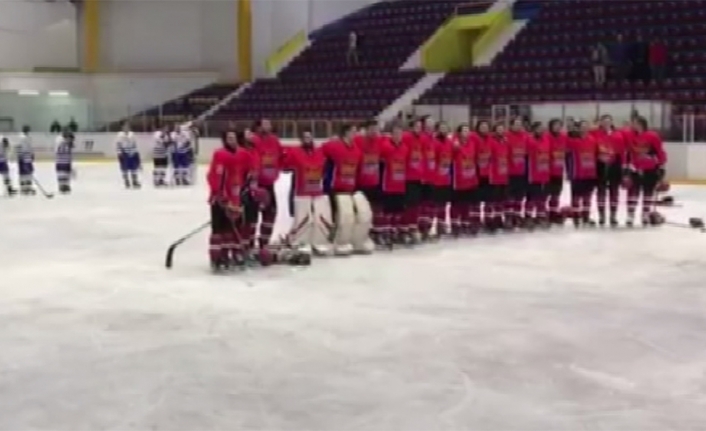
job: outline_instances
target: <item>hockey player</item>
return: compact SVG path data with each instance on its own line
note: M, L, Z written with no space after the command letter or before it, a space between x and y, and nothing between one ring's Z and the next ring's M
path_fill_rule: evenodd
M526 207L525 208L526 213L527 227L531 229L535 226L545 227L549 227L549 220L547 216L547 190L550 179L551 161L551 149L549 138L545 132L542 123L536 122L532 126L532 132L527 142L528 161L527 165L528 178Z
M433 196L433 213L436 220L437 231L437 235L447 235L452 232L447 222L447 208L451 201L453 193L452 186L452 171L454 147L447 124L443 122L439 122L436 126L436 133L433 139L435 143L436 169L433 174L429 175L428 180L431 184Z
M381 207L380 186L380 166L381 160L380 156L381 146L383 139L379 132L377 123L373 120L366 123L361 134L354 137L355 145L361 150L362 158L357 175L356 184L359 191L363 193L371 206L373 214L373 221L371 235L374 242L379 243L380 229L383 223L383 208Z
M245 139L232 130L223 134L222 138L223 148L219 149L214 152L207 176L210 192L209 202L211 209L211 233L209 241L209 255L212 269L217 272L234 266L243 267L245 263L245 257L240 236L245 227L243 215L243 192L249 187L254 187L255 180L252 175L253 165L250 153L239 148L237 141Z
M6 192L8 196L13 196L18 192L13 187L10 172L9 162L10 152L10 145L9 141L6 137L2 136L0 138L0 177L2 177L4 187Z
M354 129L349 124L342 128L340 135L342 139L325 143L321 148L327 160L324 181L324 190L330 194L332 201L332 208L335 222L334 253L338 255L348 255L355 251L361 253L371 253L374 249L374 245L370 239L369 234L372 227L372 213L370 205L364 195L360 192L356 192L356 178L361 157L361 151L353 142Z
M590 227L596 224L590 217L592 196L596 187L597 177L597 156L598 146L596 141L589 133L590 124L584 120L579 123L575 129L570 131L567 140L567 147L569 154L567 168L571 184L571 198L572 216L575 227L586 226Z
M510 129L506 134L507 143L509 147L510 155L510 164L509 171L510 175L508 187L508 218L506 221L513 227L519 227L523 225L525 220L524 203L527 193L527 143L529 136L523 126L522 118L517 117L512 120L510 125Z
M549 216L550 222L561 225L564 221L560 210L560 198L562 193L564 181L564 173L567 159L566 136L562 129L562 122L557 119L553 119L549 122L547 136L551 153L551 160L550 179L547 188Z
M665 152L661 138L654 132L648 129L647 120L643 117L636 117L633 121L634 134L627 143L627 147L624 183L628 190L628 217L627 226L633 226L637 204L642 197L642 224L646 226L651 224L655 225L661 223L661 218L654 210L654 196L656 187L663 174L664 167L667 161L667 156Z
M20 194L25 195L33 195L37 193L32 185L34 177L34 161L35 157L33 147L33 141L30 135L30 127L26 125L22 127L22 132L17 143L15 152L17 160L20 190Z
M494 211L493 195L493 191L489 181L491 170L492 150L494 143L494 139L491 133L489 121L481 120L476 124L475 133L472 137L476 148L476 159L478 171L478 194L479 202L483 204L482 214L483 216L483 227L487 230L492 230L493 226L493 215Z
M494 127L491 140L491 154L489 171L490 205L490 232L492 233L501 228L512 229L515 225L510 221L513 217L508 217L511 206L508 205L508 186L509 182L510 150L505 129L502 124L496 124ZM514 211L510 214L514 215Z
M380 149L381 165L382 169L380 173L381 183L380 187L384 209L383 223L381 229L381 244L390 246L394 243L400 243L407 244L411 243L411 234L403 220L406 198L406 188L407 184L406 177L409 148L403 143L403 132L401 126L397 124L393 126L391 136L381 142Z
M153 185L156 187L163 187L167 186L167 172L169 164L168 132L165 128L164 130L158 131L154 134L154 143L152 155L153 165Z
M471 137L469 125L463 124L458 127L452 142L453 150L452 184L453 192L450 209L451 229L454 236L470 233L474 235L478 233L480 226L480 213L478 189L478 181L476 161L477 151L475 142Z
M136 140L134 133L130 131L129 124L125 123L122 131L118 133L116 140L117 156L125 187L137 189L141 187L138 176L138 172L141 168L141 162Z
M267 191L270 197L269 202L266 206L260 209L261 222L259 236L259 243L261 248L267 246L270 242L271 237L277 212L277 203L275 197L274 185L279 177L281 169L280 165L283 152L281 143L278 137L272 130L272 126L269 120L264 118L257 121L252 130L253 134L250 138L259 157L259 170L258 183L260 187Z
M174 132L174 155L173 159L174 163L174 182L176 186L186 186L191 184L192 165L194 161L194 152L191 139L191 136L188 129L180 128Z
M425 240L429 239L430 231L434 224L434 220L436 216L437 198L436 194L437 168L437 148L438 142L435 138L436 132L434 121L431 116L425 116L418 122L413 124L413 132L421 143L423 165L421 176L421 199L418 208L418 225L420 233L420 239Z
M321 148L316 148L311 132L305 131L302 136L300 147L287 148L284 154L282 165L283 170L292 170L292 183L291 194L294 217L293 227L288 236L288 243L306 254L329 255L332 251L330 238L333 233L333 222L329 197L325 195L323 190L324 168L326 159Z
M412 130L403 135L403 140L409 151L406 178L407 182L406 191L406 199L404 221L408 231L415 237L420 236L422 240L428 237L431 226L431 222L425 201L427 200L426 188L423 184L424 176L426 169L425 150L427 146L426 142L428 139L427 135L422 133L422 120L416 120L411 124Z
M599 226L606 226L606 200L609 200L610 227L618 227L617 213L619 202L619 193L623 175L622 171L625 158L625 143L623 134L614 128L611 115L605 115L601 117L599 128L593 131L592 136L596 139L598 147L597 174L597 194L596 198L599 218Z
M64 129L61 136L57 137L56 141L55 156L55 168L57 177L58 189L61 194L67 194L71 193L71 181L73 174L73 156L74 142L75 138L72 132L68 129Z

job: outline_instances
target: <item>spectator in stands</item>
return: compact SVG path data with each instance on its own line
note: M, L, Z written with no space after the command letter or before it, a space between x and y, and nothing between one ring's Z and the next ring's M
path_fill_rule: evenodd
M72 117L71 116L69 123L67 124L67 128L69 132L74 133L78 132L78 125L74 118Z
M358 44L358 34L354 31L350 31L348 38L348 48L346 60L348 65L359 65Z
M62 129L62 127L58 120L55 119L51 124L50 127L50 133L54 134L55 133L61 133Z
M649 58L649 44L644 40L640 34L638 34L635 41L631 46L630 55L631 70L630 75L630 79L633 81L641 80L645 82L649 81L650 77Z
M665 43L658 39L654 39L650 45L649 50L649 63L652 80L660 81L664 79L665 71L667 64L667 48Z
M608 64L610 63L607 50L603 43L599 43L592 48L591 58L593 67L594 81L597 86L601 86L605 83L606 79L606 69Z
M627 45L622 34L618 34L615 41L610 45L609 54L610 60L612 67L612 74L616 80L621 80L626 79L630 69L630 64L627 52Z

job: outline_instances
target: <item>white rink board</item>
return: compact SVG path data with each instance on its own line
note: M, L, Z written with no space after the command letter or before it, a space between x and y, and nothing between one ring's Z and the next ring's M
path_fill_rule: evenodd
M179 190L123 190L115 165L81 165L74 195L69 197L0 199L0 377L0 429L253 429L286 430L476 429L551 430L586 429L699 429L706 421L703 378L706 367L706 274L705 235L673 227L617 233L575 230L452 241L413 250L363 257L319 260L306 270L278 269L215 278L206 271L206 235L187 243L177 253L173 271L162 268L166 245L207 218L205 186ZM699 187L675 187L674 194L683 207L664 211L673 221L706 215L706 190ZM41 164L38 177L50 188L55 188L50 164Z

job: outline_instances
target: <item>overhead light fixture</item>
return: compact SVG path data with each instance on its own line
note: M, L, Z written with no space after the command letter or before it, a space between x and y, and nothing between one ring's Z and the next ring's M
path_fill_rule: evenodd
M69 92L65 91L50 91L48 92L49 96L64 97L69 96Z
M19 90L18 93L19 95L24 96L35 96L39 95L39 91L33 90Z

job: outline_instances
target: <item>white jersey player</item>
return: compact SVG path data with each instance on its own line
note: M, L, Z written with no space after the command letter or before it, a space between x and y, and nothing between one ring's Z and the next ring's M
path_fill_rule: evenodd
M152 153L153 167L153 183L155 187L163 187L167 185L166 179L169 162L169 132L165 130L154 133L154 144Z
M19 179L20 189L20 194L27 195L34 195L36 192L32 185L34 178L34 161L35 157L34 153L32 137L30 135L30 126L23 126L22 130L15 148L15 154L17 159Z
M55 167L59 192L63 194L69 194L71 191L71 181L73 174L73 162L74 134L65 129L61 136L57 137L55 147Z
M138 177L138 173L141 168L140 154L138 150L136 138L133 132L129 130L129 126L126 124L121 132L118 133L116 140L116 147L118 159L124 183L126 188L132 188L139 189L141 185Z
M8 139L4 136L0 136L0 177L2 177L3 184L5 188L6 192L8 196L14 196L17 192L13 187L10 172L9 162L10 154L10 144Z

